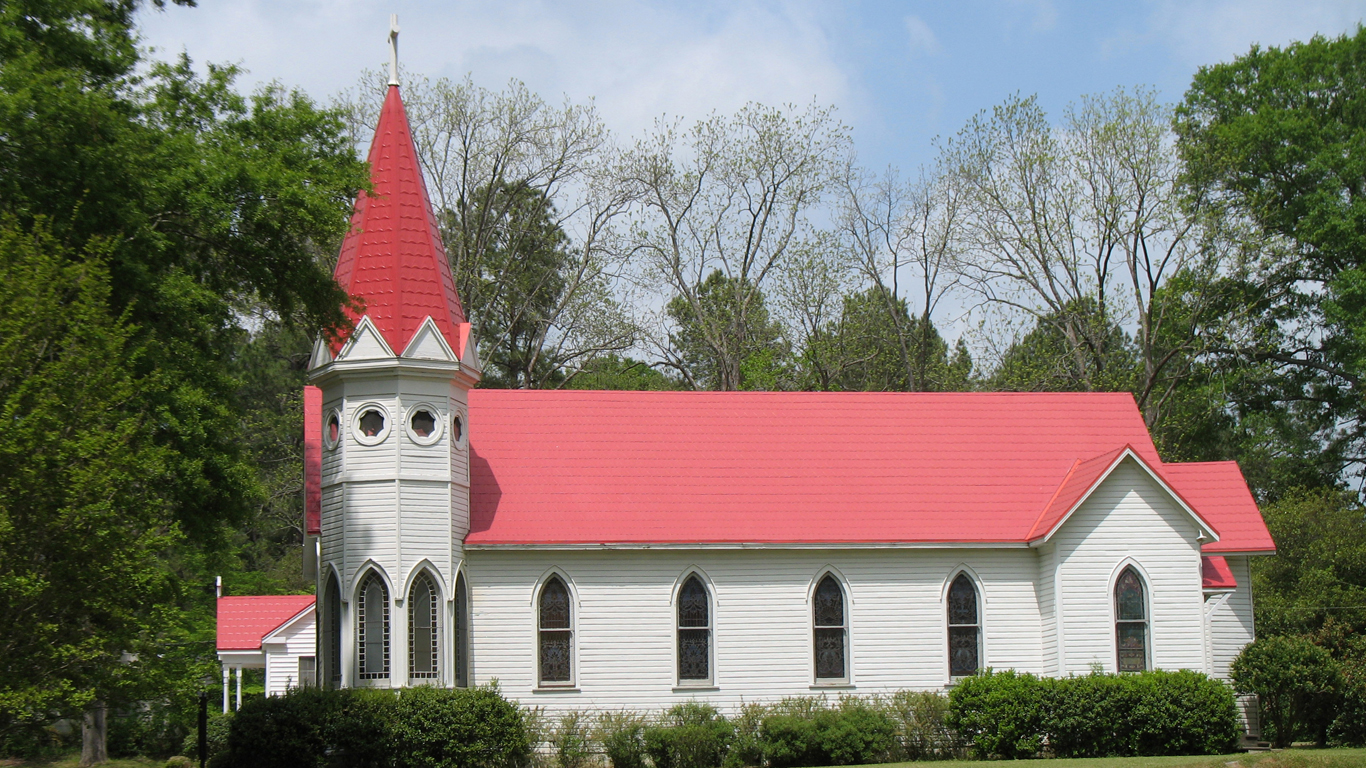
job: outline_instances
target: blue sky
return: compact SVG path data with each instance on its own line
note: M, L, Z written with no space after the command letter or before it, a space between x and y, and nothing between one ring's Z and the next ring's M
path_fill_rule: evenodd
M143 11L143 40L165 58L185 50L198 62L236 62L249 69L246 85L275 79L324 99L356 82L360 70L387 62L388 13L401 17L400 55L406 67L429 76L472 77L491 88L518 77L547 99L595 100L610 127L627 137L643 131L661 114L695 119L713 110L731 111L748 101L831 104L852 128L861 157L868 166L896 165L907 171L933 159L932 138L956 132L973 113L999 103L1011 93L1037 94L1051 113L1083 94L1139 85L1156 88L1165 100L1177 101L1200 65L1231 59L1255 43L1269 45L1353 31L1366 16L1366 0L1157 0L1126 2L1066 2L1062 0L965 0L958 2L705 2L691 3L390 0L387 4L354 0L200 0L200 7Z

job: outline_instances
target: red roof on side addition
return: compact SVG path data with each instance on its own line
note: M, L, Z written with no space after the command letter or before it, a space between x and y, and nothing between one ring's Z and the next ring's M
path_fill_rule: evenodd
M1207 555L1247 552L1273 553L1276 547L1238 465L1232 461L1212 462L1173 463L1164 465L1163 471L1173 484L1179 486L1183 495L1219 533L1220 541L1203 544L1202 551Z
M311 595L290 595L286 596L242 596L220 597L217 601L217 651L257 650L261 649L262 639L301 613L313 607L316 598Z
M1238 585L1225 558L1221 556L1207 557L1202 557L1202 589L1235 589Z
M459 355L464 348L458 329L465 317L429 200L398 86L389 86L369 155L373 196L362 192L356 200L349 233L344 238L334 276L339 285L364 306L361 312L347 311L353 322L368 315L393 351L401 354L428 315L432 318L447 342ZM331 348L335 355L341 348L340 341Z

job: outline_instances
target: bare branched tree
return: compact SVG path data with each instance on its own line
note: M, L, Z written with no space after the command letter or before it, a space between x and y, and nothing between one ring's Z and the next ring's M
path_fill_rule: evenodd
M1102 388L1117 326L1134 323L1139 359L1135 392L1150 427L1157 422L1178 366L1192 358L1200 344L1188 302L1179 312L1163 301L1163 285L1183 270L1216 268L1202 244L1199 215L1184 206L1177 183L1178 165L1170 132L1170 111L1150 92L1120 90L1106 96L1085 98L1067 110L1059 127L1052 126L1034 98L1015 98L975 118L942 148L942 162L965 191L964 250L957 268L965 286L979 295L981 308L1002 310L1051 327L1066 340L1070 378L1083 389Z
M750 104L731 116L714 115L685 131L675 122L662 121L627 153L623 174L639 203L632 235L632 251L641 257L638 279L666 301L683 301L714 366L708 385L721 389L739 389L753 314L761 311L764 289L788 264L791 253L812 235L807 217L837 177L838 161L848 153L848 132L830 110L816 107L779 109ZM652 344L662 363L699 387L684 357L670 345L667 322L659 323ZM699 289L714 271L726 278L720 288L734 295L703 297Z

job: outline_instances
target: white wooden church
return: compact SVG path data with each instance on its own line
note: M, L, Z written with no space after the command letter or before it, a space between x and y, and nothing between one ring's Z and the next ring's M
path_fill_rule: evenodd
M346 687L465 686L499 681L505 695L552 712L569 708L658 710L694 698L722 707L819 692L882 693L905 689L939 690L987 666L1048 675L1187 668L1226 678L1230 661L1254 635L1248 559L1274 553L1274 544L1235 463L1163 463L1130 394L504 391L478 388L480 364L426 193L397 83L390 85L370 152L374 195L360 195L334 276L360 305L347 338L315 348L306 400L309 552L317 569L317 682Z

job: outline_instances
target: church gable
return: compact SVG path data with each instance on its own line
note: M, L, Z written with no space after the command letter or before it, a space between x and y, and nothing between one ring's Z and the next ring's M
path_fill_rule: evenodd
M336 361L371 360L393 358L395 355L368 316L362 317L352 333L350 338L337 356Z
M446 342L432 318L428 316L418 330L412 340L404 350L402 356L406 358L416 358L437 360L449 362L456 362L456 356Z

